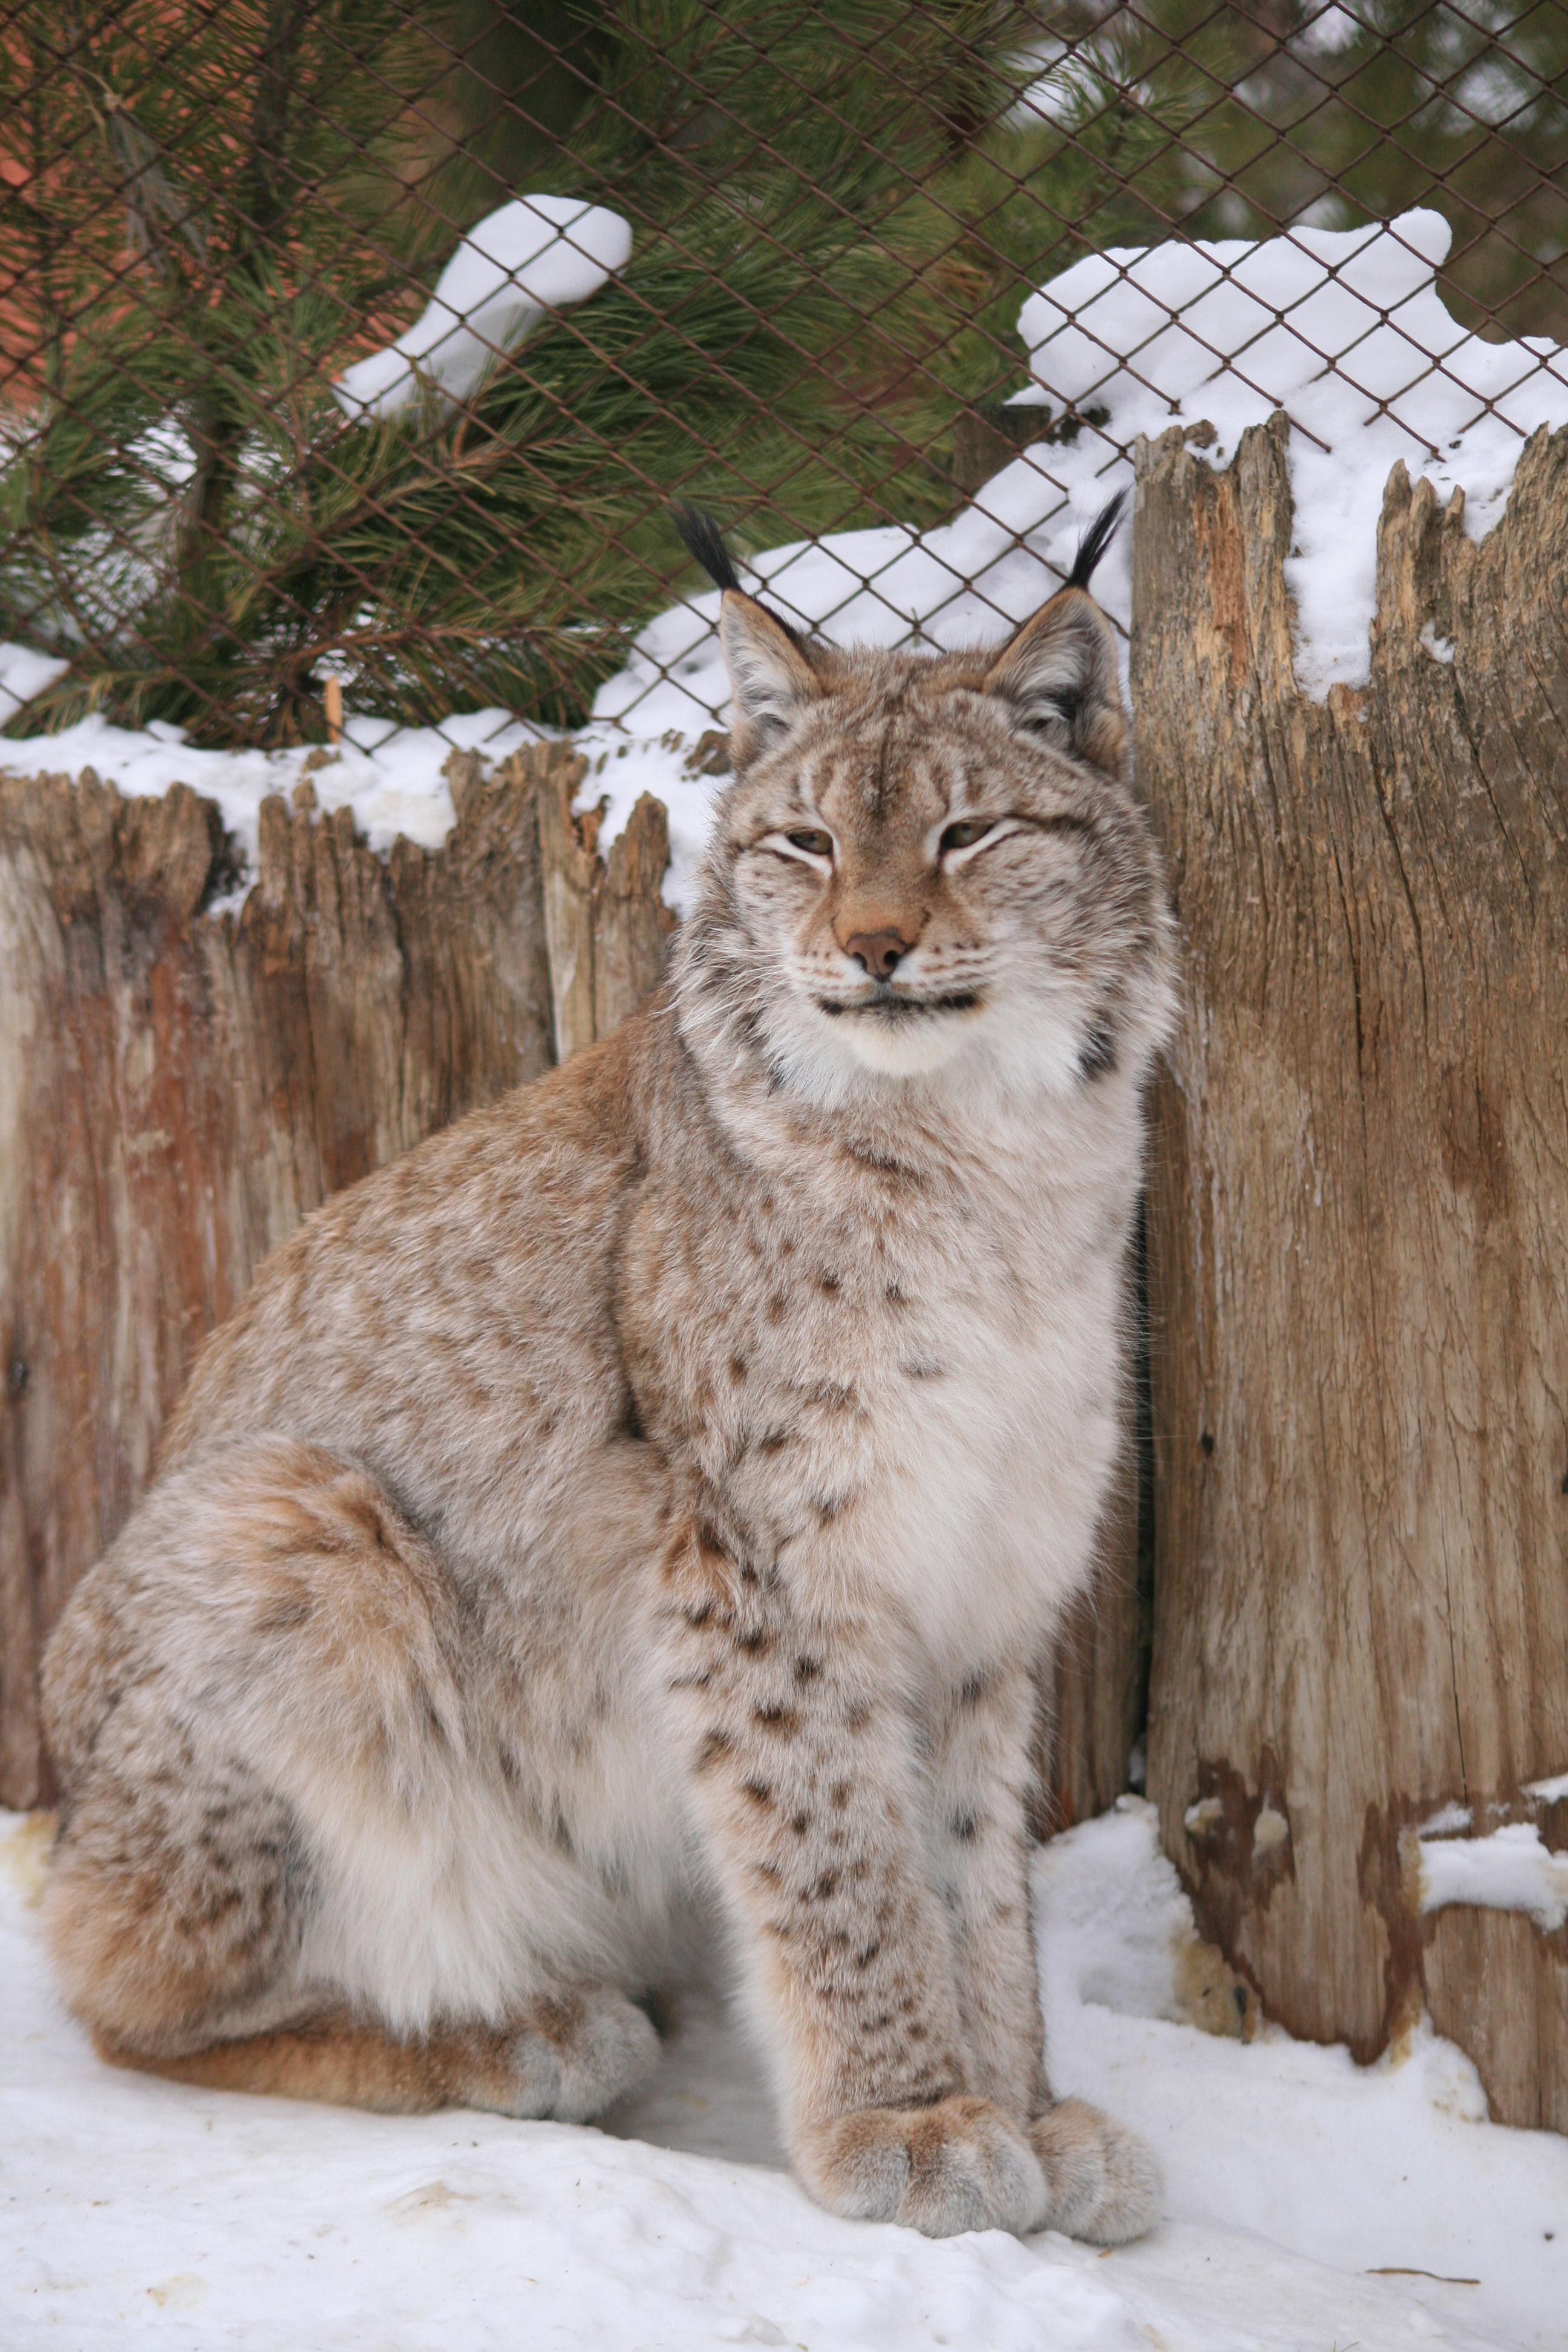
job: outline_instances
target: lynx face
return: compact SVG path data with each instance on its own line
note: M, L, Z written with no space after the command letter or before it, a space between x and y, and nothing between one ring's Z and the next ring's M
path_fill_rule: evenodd
M745 977L751 1019L779 1074L822 1100L852 1087L946 1070L1062 1092L1105 1076L1135 1041L1140 1062L1168 1019L1167 912L1147 825L1127 786L1125 730L1110 628L1087 593L1067 589L997 651L925 657L803 645L739 591L725 593L721 628L734 688L736 777L722 810L701 922L731 984Z

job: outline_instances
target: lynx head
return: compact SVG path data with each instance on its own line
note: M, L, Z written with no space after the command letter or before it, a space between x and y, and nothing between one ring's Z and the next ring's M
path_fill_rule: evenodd
M707 519L684 517L682 532L723 586L720 632L731 678L734 780L721 804L700 908L689 930L682 987L714 1000L728 993L745 1032L778 1077L822 1101L944 1070L1065 1091L1143 1066L1168 1024L1172 992L1170 919L1157 850L1128 782L1128 743L1110 625L1087 592L1088 577L1115 523L1117 500L1089 532L1067 585L999 646L933 656L833 647L803 637L741 588Z

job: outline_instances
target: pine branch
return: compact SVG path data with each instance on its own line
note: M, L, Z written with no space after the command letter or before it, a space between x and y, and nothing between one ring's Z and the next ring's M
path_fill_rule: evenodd
M539 188L619 206L635 228L630 265L588 303L541 326L455 413L437 394L374 426L344 422L329 387L369 315L386 326L416 312L425 292L406 257L438 269L462 221L435 235L430 189L460 184L435 155L424 190L409 194L400 91L413 50L392 0L238 0L193 37L146 1L121 49L94 56L148 142L172 203L202 201L203 251L165 239L160 271L108 261L61 188L48 192L87 253L88 292L59 384L0 473L0 591L7 629L69 653L70 671L10 723L23 732L100 708L131 723L169 718L211 740L290 740L321 732L323 665L341 677L352 707L425 721L479 701L567 724L581 718L639 621L669 598L681 565L663 513L669 492L695 483L758 543L891 517L925 523L952 504L941 450L957 403L1016 366L1016 307L1092 177L1091 132L1029 142L996 131L1025 16L968 0L845 0L830 24L814 0L628 0L571 51L581 90L537 159ZM242 88L220 135L214 108Z

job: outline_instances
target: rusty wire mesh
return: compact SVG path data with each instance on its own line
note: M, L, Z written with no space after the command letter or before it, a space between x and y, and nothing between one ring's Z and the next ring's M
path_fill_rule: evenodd
M672 495L699 498L752 551L883 525L924 530L963 509L1023 446L1046 472L1095 408L1016 403L1030 383L1016 319L1026 296L1086 253L1195 238L1294 237L1433 206L1454 232L1439 284L1457 320L1485 336L1568 342L1568 8L1562 0L11 0L0 41L0 636L29 656L8 672L7 732L33 737L92 713L220 746L323 742L339 712L435 727L480 709L552 727L581 723L643 624L692 584L666 515ZM368 357L413 328L463 237L521 197L543 197L564 294L529 311L464 309L463 367L406 369L395 395L350 396ZM856 588L873 593L908 536L851 549ZM629 257L606 256L605 216L629 227ZM1138 374L1139 353L1107 350L1104 366ZM1353 380L1354 350L1321 355Z

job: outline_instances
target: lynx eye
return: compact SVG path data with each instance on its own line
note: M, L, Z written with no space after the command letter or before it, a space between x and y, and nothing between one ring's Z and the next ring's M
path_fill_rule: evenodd
M833 846L831 835L822 830L806 828L790 831L785 837L791 845L807 855L824 857L831 857Z
M939 846L942 853L961 849L973 845L994 828L994 820L967 820L955 822L945 828L941 835Z

